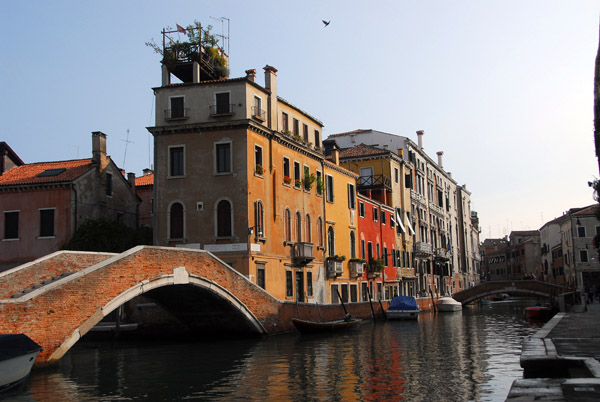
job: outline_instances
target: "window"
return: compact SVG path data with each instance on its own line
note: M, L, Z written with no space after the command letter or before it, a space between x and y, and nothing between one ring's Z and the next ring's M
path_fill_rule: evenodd
M282 113L282 131L285 132L289 131L289 118L287 113L283 112Z
M299 136L299 122L298 120L294 118L293 121L293 132L294 136Z
M289 158L285 157L283 157L283 169L284 183L288 184L291 182L290 171L290 162Z
M304 301L304 273L301 271L296 271L296 300L302 302Z
M293 291L292 272L290 271L286 271L286 297L293 297Z
M5 221L4 239L19 239L19 211L9 211L4 213L4 223Z
M377 207L373 207L373 221L376 222L379 220L379 211Z
M302 240L302 223L300 211L295 214L295 222L296 238L296 242L301 242Z
M386 213L385 211L381 211L381 223L384 225L388 224L387 223Z
M257 117L262 120L266 119L265 118L265 114L263 110L262 109L262 100L259 96L254 96L253 116Z
M588 255L587 250L580 250L580 262L584 263L587 262L588 262Z
M106 196L112 196L112 174L107 173L106 176L106 189L105 187L106 192Z
M314 140L314 144L315 148L320 148L321 144L320 139L320 134L318 130L315 130L314 135L315 136Z
M365 205L364 203L359 201L359 215L360 217L364 217L365 215Z
M362 301L367 301L370 299L369 294L369 290L367 282L362 282L361 285L361 289Z
M291 215L290 210L286 208L285 212L284 213L284 223L285 241L290 242L291 242Z
M183 206L180 202L176 202L171 205L169 212L169 239L182 239L184 236L184 218L183 220L184 212Z
M351 258L356 258L356 238L355 233L356 232L352 231L350 233L350 252Z
M263 264L257 264L257 284L260 288L266 289L265 277L265 265Z
M373 259L373 246L372 242L368 242L367 245L368 254L367 257L368 257L367 259L370 263Z
M40 237L54 237L54 209L40 209Z
M223 93L215 93L215 114L219 115L220 114L228 114L232 112L230 101L230 92L225 92Z
M350 302L358 302L358 288L356 284L350 284Z
M311 220L310 215L307 214L305 218L305 224L306 228L305 235L305 241L309 243L313 242L312 241L311 228Z
M184 96L178 96L176 97L170 97L170 109L167 117L172 119L181 118L185 117L184 100Z
M300 187L301 180L300 171L300 166L299 162L294 161L294 186L296 187Z
M182 176L185 174L184 163L184 146L174 146L169 148L169 157L170 161L169 164L170 167L169 176L173 177L178 176Z
M332 284L331 287L331 303L333 304L337 304L340 302L338 286L337 284Z
M577 227L578 237L582 238L586 237L586 228L583 226L579 226Z
M395 183L399 183L399 172L398 168L394 168L394 173Z
M380 248L380 244L378 243L376 243L376 258L379 259L381 258Z
M308 132L308 126L305 124L303 124L303 137L305 142L307 142L309 141Z
M348 294L348 285L346 284L342 284L341 286L340 284L342 300L345 304L346 303L349 301Z
M316 171L316 191L317 195L322 195L322 191L323 183L322 175L321 171Z
M231 143L219 143L215 144L216 154L216 173L228 173L232 171L231 164Z
M254 228L256 232L256 237L264 237L264 206L262 202L263 201L256 201L255 204L255 226Z
M361 240L360 242L361 252L361 258L364 259L366 258L365 247L365 240Z
M310 183L310 169L309 167L305 165L303 168L303 172L304 188L305 190L310 191L310 188L307 187L309 183L311 188L313 186Z
M317 236L318 246L322 248L323 246L323 225L322 218L320 217L318 218L317 227Z
M312 297L313 295L313 285L312 272L307 272L306 275L306 286L307 296Z
M335 236L333 227L330 226L328 229L328 256L333 257L335 254Z
M383 254L384 266L388 266L388 251L387 247L384 247L383 250Z
M354 210L356 206L356 202L355 189L354 185L350 183L348 183L348 208Z
M255 173L261 176L263 175L264 167L263 162L262 151L262 147L255 145L255 151L254 149L255 159Z
M333 177L330 175L326 175L326 197L327 201L333 203L334 201L334 194L333 181Z
M232 210L230 202L226 200L222 200L217 203L216 218L216 232L217 230L216 237L232 237Z

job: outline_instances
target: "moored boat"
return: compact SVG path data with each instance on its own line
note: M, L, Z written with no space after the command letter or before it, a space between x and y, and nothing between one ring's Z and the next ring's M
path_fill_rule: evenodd
M458 311L462 310L462 303L458 302L451 297L442 297L438 299L437 299L435 303L435 305L438 311L443 312L449 312Z
M397 296L392 299L386 313L386 317L389 319L401 320L408 319L418 319L420 311L415 298L411 296Z
M533 306L529 307L525 307L525 315L530 319L543 319L547 318L550 314L551 313L551 309L549 307L545 306Z
M27 378L38 354L42 349L39 345L32 340L27 335L21 334L2 334L0 337L0 393L21 383Z
M340 320L319 322L319 321L302 320L296 318L292 318L292 321L295 327L302 333L314 333L329 332L349 329L355 327L363 321L361 319L353 318L349 318Z

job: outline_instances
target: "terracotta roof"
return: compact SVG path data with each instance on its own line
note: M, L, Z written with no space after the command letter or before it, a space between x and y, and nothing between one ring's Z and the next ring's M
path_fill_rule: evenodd
M145 175L138 177L135 178L135 186L138 187L146 186L150 186L154 184L154 173L150 173Z
M37 184L65 183L73 181L94 168L92 164L92 159L46 162L27 164L22 165L14 168L0 176L0 187Z
M589 206L581 208L581 209L576 212L575 211L572 215L576 216L579 215L593 215L597 212L596 211L600 206L599 204L594 204Z
M373 146L370 146L362 143L353 147L340 150L340 158L349 157L356 157L374 155L388 154L390 151L381 149Z

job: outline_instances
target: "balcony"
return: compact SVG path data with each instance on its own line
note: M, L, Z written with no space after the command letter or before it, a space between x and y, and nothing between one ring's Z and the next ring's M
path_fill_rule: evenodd
M234 114L233 110L235 105L231 104L226 104L228 105L212 105L208 108L210 108L210 116L212 117L231 116Z
M433 254L432 249L432 245L424 242L416 242L414 246L414 251L417 255L424 256L430 256Z
M424 196L421 195L415 191L411 189L410 193L411 195L411 199L416 201L423 205L427 206L427 202Z
M184 120L189 118L189 108L185 108L181 109L168 109L164 110L165 116L165 120L167 121L180 120Z
M384 268L384 263L383 259L377 259L375 260L371 260L371 261L367 263L366 267L367 271L367 278L371 279L376 278L380 276Z
M435 256L436 260L446 261L450 259L452 255L452 253L444 248L437 248L435 251Z
M349 260L349 266L350 276L353 277L359 277L363 275L365 271L365 260L359 259L353 259Z
M303 266L310 262L314 259L313 252L313 243L301 242L293 244L293 260L295 264Z
M329 277L336 277L342 275L343 271L343 260L335 257L328 257L326 261L327 263L327 273Z
M444 209L441 207L432 203L430 203L429 206L431 210L439 215L443 216L444 214Z
M358 191L377 190L386 190L390 192L392 191L391 181L390 177L382 175L374 175L370 176L363 176L359 177L358 182Z
M253 118L262 122L264 122L266 119L266 111L257 107L258 106L252 106L252 116Z

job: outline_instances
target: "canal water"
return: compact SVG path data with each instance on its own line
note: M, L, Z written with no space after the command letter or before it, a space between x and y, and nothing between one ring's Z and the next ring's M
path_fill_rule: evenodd
M417 322L382 321L368 322L348 333L306 336L291 334L246 340L217 340L197 342L132 342L104 343L80 342L62 359L58 367L34 371L23 387L6 394L0 394L0 400L23 401L183 401L191 400L324 401L504 401L514 379L522 376L519 360L522 339L538 330L541 324L528 322L523 315L523 308L532 302L499 302L484 306L477 306L454 313L423 313Z

